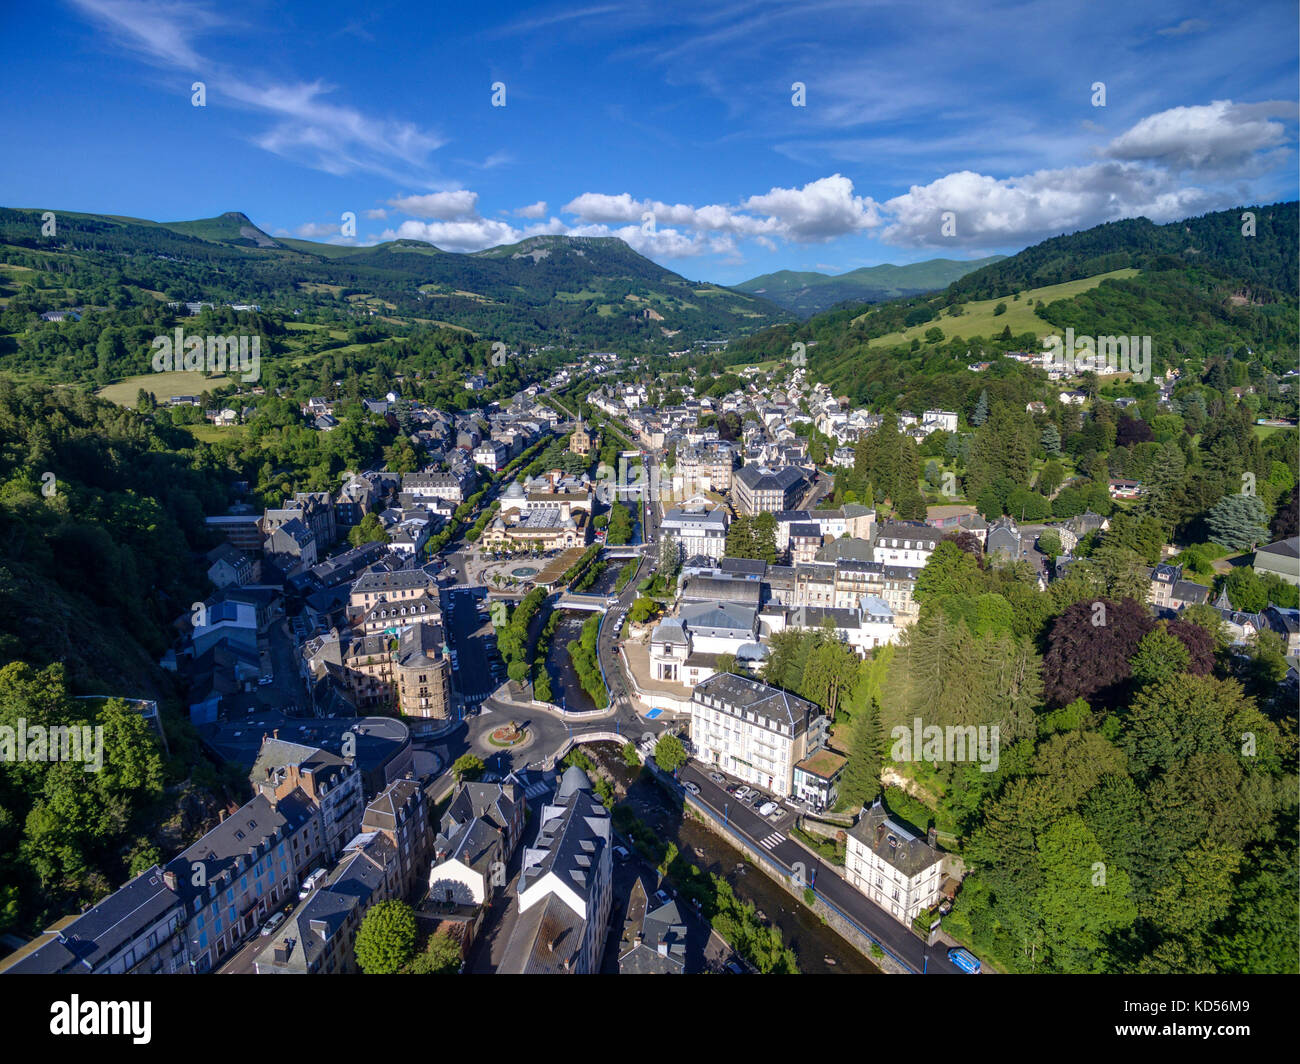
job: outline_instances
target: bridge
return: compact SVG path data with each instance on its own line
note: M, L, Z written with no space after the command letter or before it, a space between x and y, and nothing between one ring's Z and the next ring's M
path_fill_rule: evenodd
M588 595L570 592L560 594L554 605L555 609L583 610L591 612L604 613L618 602L617 595Z

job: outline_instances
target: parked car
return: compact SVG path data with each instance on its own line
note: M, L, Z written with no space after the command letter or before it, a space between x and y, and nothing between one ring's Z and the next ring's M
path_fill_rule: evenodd
M744 802L751 793L752 793L750 788L746 786L741 786L740 788L732 792L737 799Z
M284 923L287 917L285 912L281 911L273 914L265 923L262 927L260 933L263 936L267 936L273 933L280 925Z
M305 899L320 882L326 877L327 873L326 869L319 867L311 872L303 882L299 894L300 900Z
M683 784L685 790L693 795L698 796L700 793L700 787L692 781L688 781Z
M258 682L258 686L268 686L274 682L274 678L272 675L260 676Z
M766 817L777 811L779 808L775 802L769 800L763 803L758 809L759 815Z
M958 947L948 950L948 958L954 965L967 974L979 974L981 967L981 962L966 949Z
M720 773L714 772L709 774L709 779L717 785L724 785L724 778Z
M618 845L613 848L614 856L620 861L625 861L629 859L630 855L630 851L622 845Z

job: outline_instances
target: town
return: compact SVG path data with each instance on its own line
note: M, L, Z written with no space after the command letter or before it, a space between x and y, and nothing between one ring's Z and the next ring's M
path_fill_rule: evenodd
M366 414L390 421L426 461L410 473L381 468L347 472L333 491L301 492L262 512L242 504L205 520L221 543L205 557L212 593L175 621L179 637L161 664L185 679L191 720L211 754L246 777L254 796L180 853L155 864L81 914L69 916L0 962L0 971L343 973L382 965L368 939L404 933L430 943L410 964L502 973L747 971L765 963L703 919L698 877L668 875L673 864L632 809L628 770L645 775L661 806L700 824L755 874L769 877L877 967L892 971L979 970L980 962L943 928L964 879L964 860L914 821L905 762L923 759L921 729L846 806L845 772L862 752L836 703L850 700L854 662L868 664L918 623L928 588L964 554L1042 596L1081 562L1075 548L1101 539L1145 497L1142 482L1110 477L1104 516L1088 508L1066 519L1000 514L988 520L972 505L931 505L914 520L833 485L861 467L874 440L956 439L966 419L947 409L885 416L835 396L798 365L740 372L737 388L717 396L684 382L667 392L645 381L640 359L596 352L478 413L442 411L391 393L363 403ZM1161 560L1134 574L1152 621L1203 611L1244 655L1260 633L1274 633L1288 660L1282 684L1295 697L1300 631L1295 607L1240 608L1186 572L1173 545L1161 544ZM829 652L827 696L809 700L772 681L790 655ZM1256 547L1255 577L1298 584L1296 536ZM332 401L311 397L299 413L319 434L336 430ZM998 721L980 721L979 758L997 769ZM935 761L955 761L950 725L946 752L941 728ZM1170 409L1176 373L1158 391L1158 407Z

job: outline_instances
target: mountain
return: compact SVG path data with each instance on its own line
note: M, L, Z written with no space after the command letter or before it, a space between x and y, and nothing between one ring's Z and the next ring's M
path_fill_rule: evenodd
M959 278L942 291L864 307L842 307L732 341L726 359L735 363L786 358L794 341L806 343L810 376L862 402L898 404L899 410L938 403L955 410L984 387L985 378L966 369L968 364L1015 350L1041 350L1041 337L1073 329L1076 336L1151 336L1156 372L1189 365L1196 376L1215 359L1258 363L1250 382L1293 369L1300 335L1297 293L1300 289L1300 204L1245 206L1159 226L1144 218L1107 224L1045 241ZM1028 380L1017 394L1025 402L1037 386ZM1243 235L1244 214L1254 217L1254 235ZM993 373L997 380L1003 375L1004 362Z
M785 270L759 276L734 286L737 290L765 297L805 318L844 302L872 303L939 290L965 275L1007 257L995 255L977 260L936 259L900 266L889 264L861 268L839 275Z
M317 308L371 318L382 311L391 323L451 325L509 345L588 347L619 345L624 350L664 351L743 334L790 318L790 313L763 297L685 278L644 258L619 239L546 236L470 254L448 252L421 241L397 240L370 247L335 245L268 235L243 213L231 211L214 218L162 223L133 218L55 211L55 235L42 236L42 211L0 208L0 300L14 301L20 294L37 314L78 302L98 305L168 300L253 303L282 321ZM58 276L76 276L76 285L60 300L53 298Z

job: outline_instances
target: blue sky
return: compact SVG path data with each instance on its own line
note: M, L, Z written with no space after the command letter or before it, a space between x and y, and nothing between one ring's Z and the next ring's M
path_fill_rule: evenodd
M544 232L621 236L644 254L689 277L731 283L778 268L845 271L862 265L1010 252L1055 234L1138 214L1165 221L1236 205L1297 197L1297 6L1294 1L1167 3L897 3L854 0L536 4L174 3L151 0L58 0L0 14L0 132L8 156L0 174L0 204L181 220L241 209L269 233L361 244L408 235L450 250L475 250ZM195 81L206 86L206 107L191 105ZM356 237L341 232L346 210L356 215ZM1105 84L1105 106L1094 106L1096 82ZM499 82L506 106L491 105Z

